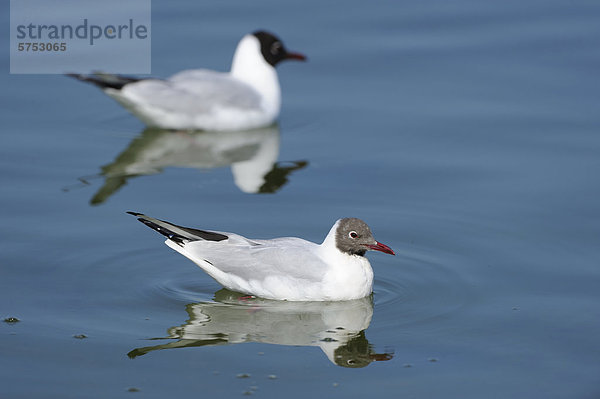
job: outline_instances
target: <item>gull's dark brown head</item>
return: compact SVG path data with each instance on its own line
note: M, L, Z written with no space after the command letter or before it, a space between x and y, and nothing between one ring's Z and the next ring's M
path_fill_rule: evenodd
M395 255L394 251L390 247L375 240L369 227L365 222L357 218L344 218L339 221L336 232L336 246L341 252L353 255L363 256L369 250L374 250L383 252L388 254Z

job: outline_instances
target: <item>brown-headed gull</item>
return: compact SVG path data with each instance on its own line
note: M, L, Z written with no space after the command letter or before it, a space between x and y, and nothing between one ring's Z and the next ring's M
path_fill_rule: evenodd
M367 224L358 218L344 218L336 221L323 242L318 244L294 237L267 239L249 239L235 233L208 231L179 226L135 212L127 212L137 217L139 221L167 237L166 244L194 262L224 287L234 291L268 299L299 301L336 301L362 298L371 294L373 282L373 269L364 254L370 249L394 255L392 248L375 240Z
M133 114L149 126L171 129L223 130L244 130L267 126L274 123L280 112L281 100L280 86L275 66L283 60L306 60L305 55L287 51L281 40L274 35L264 31L257 31L243 36L235 51L230 72L220 72L203 69L182 71L165 80L150 78L137 78L108 74L95 74L91 75L69 74L71 77L97 85L108 95L116 100Z

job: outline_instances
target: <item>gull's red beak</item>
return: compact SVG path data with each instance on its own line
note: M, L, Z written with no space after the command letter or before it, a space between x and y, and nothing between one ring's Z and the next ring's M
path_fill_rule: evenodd
M368 245L369 248L373 250L380 251L388 254L395 255L394 251L388 246L377 241L375 245Z
M286 59L293 60L304 61L308 58L306 56L300 53L292 52L287 52L285 58Z

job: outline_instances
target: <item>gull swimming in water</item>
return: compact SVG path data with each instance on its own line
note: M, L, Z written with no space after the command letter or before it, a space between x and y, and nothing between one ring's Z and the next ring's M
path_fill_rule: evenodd
M278 77L275 66L285 60L306 60L305 56L299 53L287 51L280 39L273 34L263 31L257 31L243 37L236 48L230 72L219 72L205 69L187 70L180 72L165 80L153 78L138 78L107 74L67 74L71 77L94 84L149 126L168 129L223 130L244 130L267 126L275 122L279 114L281 105L281 95Z
M369 249L395 255L391 248L375 240L368 225L358 218L342 218L335 223L322 243L318 244L294 237L267 239L249 239L234 233L208 231L184 227L134 212L127 212L137 217L139 221L167 237L165 244L190 259L224 287L234 291L268 299L299 301L327 301L350 300L366 297L372 293L373 271L365 255Z

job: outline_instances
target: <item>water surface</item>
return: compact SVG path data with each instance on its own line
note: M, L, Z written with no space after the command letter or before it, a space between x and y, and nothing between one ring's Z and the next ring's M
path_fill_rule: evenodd
M600 351L599 188L600 158L599 70L600 5L584 1L474 2L353 2L335 6L317 2L222 2L217 4L154 0L153 5L153 75L162 77L193 66L227 70L236 41L245 33L263 27L278 33L289 48L307 53L310 62L284 64L279 68L284 105L278 125L249 135L150 131L95 88L61 76L8 76L6 53L1 83L0 208L0 318L18 317L19 323L0 323L0 396L36 398L172 397L196 395L233 397L247 393L262 397L352 397L379 396L490 398L590 398L599 396ZM251 237L297 236L320 242L336 219L348 215L367 220L377 239L395 248L397 257L369 254L376 275L374 297L345 304L281 304L260 300L242 300L221 288L189 261L163 245L161 238L124 213L133 210L194 227L238 232Z

